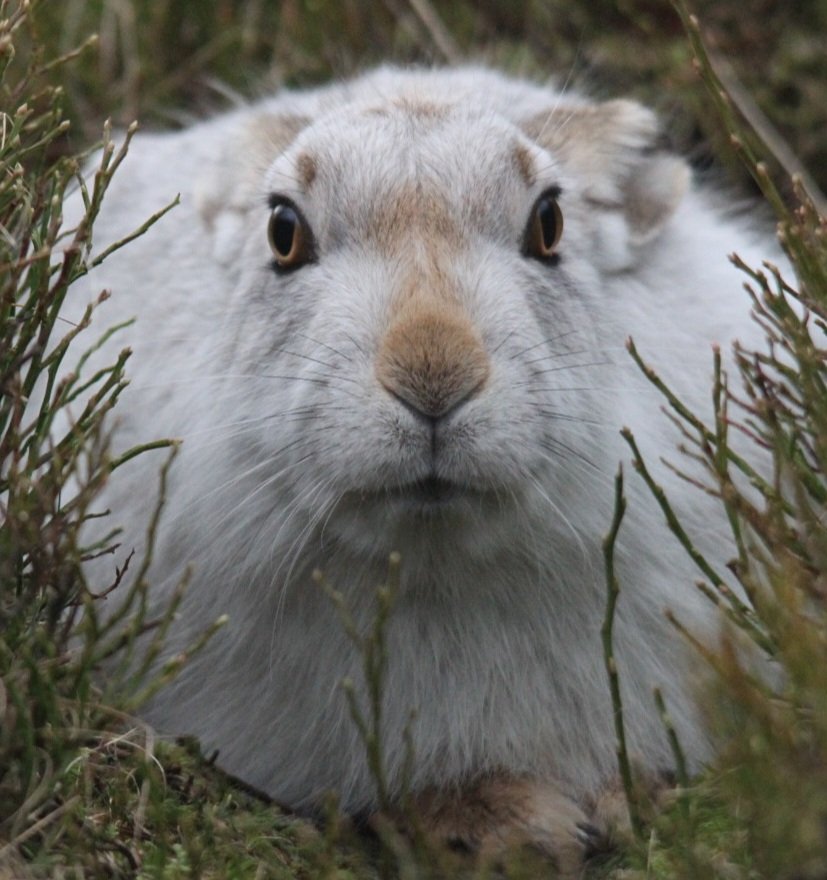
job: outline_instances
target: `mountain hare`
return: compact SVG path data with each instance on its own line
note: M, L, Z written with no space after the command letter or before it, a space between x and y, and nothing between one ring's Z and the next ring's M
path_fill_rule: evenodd
M411 71L383 68L348 83L270 98L176 133L138 135L107 197L96 229L99 249L120 238L180 193L182 203L89 276L89 295L105 287L115 293L99 314L103 326L138 316L100 355L131 345L131 384L118 408L117 448L166 436L181 438L150 576L160 603L191 565L193 579L169 637L169 653L179 652L223 612L230 621L146 710L161 731L196 734L224 767L295 809L311 812L331 789L350 813L368 815L378 807L375 782L340 682L352 678L357 702L369 717L362 659L331 600L312 578L315 568L340 592L358 630L369 631L392 550L401 554L399 581L386 633L388 658L382 697L382 753L389 794L398 799L406 782L433 832L484 852L524 841L553 853L564 871L575 872L597 802L616 785L616 737L600 635L606 599L601 543L612 519L614 474L629 452L618 431L629 424L652 464L674 447L674 430L660 411L661 402L624 350L627 337L692 406L703 408L710 392L711 346L749 330L748 303L728 252L758 262L767 246L693 189L686 162L659 149L655 116L631 100L594 101L481 69ZM697 766L709 750L685 678L693 659L663 615L667 606L695 632L713 632L715 612L692 584L696 573L639 478L628 476L629 509L616 548L622 593L614 632L630 753L653 774L672 765L669 743L652 699L652 687L662 687L684 749ZM124 551L140 545L156 495L159 454L143 454L114 473L106 501L126 528ZM696 488L658 472L693 539L726 560L725 530L713 505ZM406 778L407 727L414 758Z

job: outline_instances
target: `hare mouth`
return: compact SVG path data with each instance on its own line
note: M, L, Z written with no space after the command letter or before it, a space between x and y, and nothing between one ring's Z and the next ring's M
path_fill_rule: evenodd
M424 478L387 487L382 493L385 499L398 503L407 508L422 512L448 509L464 500L474 499L478 502L490 493L477 487L431 475Z
M498 503L495 489L460 481L447 479L431 474L425 477L413 480L389 483L382 487L365 488L352 494L361 509L366 501L371 505L377 504L381 507L404 514L425 515L465 511L468 503L472 503L475 510L486 507L486 502Z
M428 477L414 481L389 489L389 495L414 502L436 504L446 503L462 495L467 494L469 490L457 483L434 476Z

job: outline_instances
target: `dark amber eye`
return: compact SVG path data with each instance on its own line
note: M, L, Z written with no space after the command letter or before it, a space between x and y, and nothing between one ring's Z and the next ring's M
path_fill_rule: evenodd
M312 256L311 237L303 219L292 205L286 202L279 202L274 205L270 217L268 227L268 239L277 265L281 268L297 268L310 260Z
M546 192L538 199L533 207L526 234L525 250L528 256L546 260L554 256L562 234L563 226L563 220L562 213L555 197L556 193Z

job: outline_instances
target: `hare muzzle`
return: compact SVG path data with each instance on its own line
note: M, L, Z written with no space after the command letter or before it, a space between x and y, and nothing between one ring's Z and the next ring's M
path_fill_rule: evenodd
M448 414L479 391L490 373L489 359L479 336L469 321L458 311L436 305L417 306L406 309L391 326L381 343L376 360L376 373L381 384L393 395L423 416L436 420Z

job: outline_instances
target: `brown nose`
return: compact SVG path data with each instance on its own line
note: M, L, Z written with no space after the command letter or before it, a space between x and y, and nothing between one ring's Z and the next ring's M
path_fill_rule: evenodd
M376 374L386 389L421 413L432 418L439 418L473 395L484 383L490 371L489 361L481 340L472 325L463 315L436 305L425 307L419 305L398 316L381 342L376 359Z

